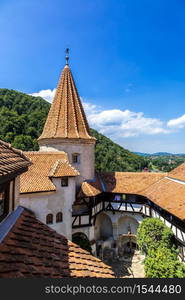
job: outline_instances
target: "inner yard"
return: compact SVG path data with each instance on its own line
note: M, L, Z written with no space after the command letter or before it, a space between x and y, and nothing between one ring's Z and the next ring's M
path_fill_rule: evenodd
M143 278L145 277L144 272L144 262L143 264L144 257L139 251L135 251L134 254L127 254L120 258L114 257L104 258L104 262L112 267L113 272L114 272L116 277L121 278Z

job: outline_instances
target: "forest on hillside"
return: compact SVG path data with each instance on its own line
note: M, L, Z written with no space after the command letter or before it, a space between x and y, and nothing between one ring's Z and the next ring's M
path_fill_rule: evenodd
M40 97L34 97L14 90L4 89L0 89L0 139L5 141L11 143L13 147L26 151L31 150L38 150L38 146L37 139L41 133L50 107L49 103ZM95 161L96 169L100 171L141 171L144 167L148 165L148 160L123 148L106 137L93 129L91 129L93 136L95 136L97 140L95 152Z

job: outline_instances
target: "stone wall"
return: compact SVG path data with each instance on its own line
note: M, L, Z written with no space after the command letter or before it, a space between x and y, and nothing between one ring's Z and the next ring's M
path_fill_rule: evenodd
M21 194L19 204L33 211L38 219L44 223L46 223L46 216L49 214L53 214L53 224L48 225L59 233L64 235L71 240L72 234L72 205L75 199L75 177L69 177L68 183L68 187L61 187L61 179L56 178L52 180L56 188L56 192L41 193L37 193ZM56 215L59 211L63 213L63 222L56 223Z

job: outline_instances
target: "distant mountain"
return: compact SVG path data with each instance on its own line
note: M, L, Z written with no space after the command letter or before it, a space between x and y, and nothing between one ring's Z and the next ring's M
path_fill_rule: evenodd
M139 152L133 152L137 155L146 157L151 155L152 154Z
M30 150L38 150L38 146L37 139L41 133L50 107L49 103L40 97L34 97L14 90L4 89L0 89L0 139L10 143L16 148L21 149L25 151ZM92 135L96 137L97 141L95 151L95 165L97 170L102 171L140 171L145 167L147 163L144 158L125 149L112 141L108 138L92 129Z
M149 153L135 152L134 152L135 154L146 157L156 156L160 157L158 156L166 156L170 157L170 156L174 157L179 156L185 156L185 153L176 154L172 153L165 152L161 152L151 153L153 154Z

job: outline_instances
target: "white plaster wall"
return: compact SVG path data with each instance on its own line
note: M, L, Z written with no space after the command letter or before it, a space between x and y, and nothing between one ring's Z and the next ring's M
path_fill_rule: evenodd
M128 232L128 228L132 229L131 230L131 233L135 234L137 233L137 229L139 224L135 218L130 216L123 216L119 218L118 223L118 234L127 234Z
M73 228L72 230L72 234L77 233L79 233L80 232L85 234L89 240L90 241L94 240L94 226L86 226L88 227L77 228Z
M128 229L128 222L120 222L120 220L130 221L131 229L135 234L136 229L139 224L143 219L142 215L141 214L137 214L125 212L115 212L115 215L111 212L103 212L98 215L94 226L87 227L77 228L72 229L72 233L81 232L85 234L87 234L86 235L90 241L95 239L95 240L99 239L102 234L102 233L106 236L110 236L110 231L111 233L113 229L113 236L115 240L116 240L119 235L120 234L127 233ZM110 219L110 222L106 221ZM109 228L112 226L112 229Z
M20 197L20 205L26 207L34 212L37 218L41 221L46 224L46 217L49 213L53 213L53 224L48 225L59 233L64 235L71 240L72 234L72 205L75 199L75 177L69 177L68 183L68 187L61 187L61 179L53 179L53 183L55 184L56 188L56 192L45 193L41 193L21 194ZM63 214L63 222L59 223L56 223L56 214L61 211Z
M13 197L15 197L15 191L13 191L13 179L10 183L9 188L9 200L8 198L9 202L9 212L11 212L13 207Z
M97 216L95 224L95 239L97 240L103 238L107 238L113 236L113 228L111 218L105 213L101 213Z
M140 214L129 212L131 213L127 212L115 212L115 214L111 213L113 212L107 211L109 212L106 212L109 216L111 219L113 223L118 223L119 218L121 217L128 216L133 218L138 222L140 223L143 219L142 215Z
M15 209L18 204L19 206L20 192L20 176L17 176L15 179L15 190L14 194L15 200Z
M128 217L129 217L136 221L131 223L131 230L135 231L137 222L138 222L139 225L143 219L143 218L141 214L138 214L126 212L115 212L114 214L111 212L107 211L100 214L99 216L102 214L108 215L112 223L113 231L113 236L115 240L118 238L119 234L128 233L126 232L121 232L120 229L121 228L119 225L120 220L125 218ZM98 233L100 232L100 228L98 228L104 224L101 222L97 222L99 223L95 223L95 239L99 238L98 237ZM121 230L124 231L128 231L128 224L125 223ZM96 229L97 231L97 233L96 234ZM133 223L133 227L132 225ZM97 225L97 229L96 228Z
M94 163L95 165L94 150L95 144L93 143L85 143L81 142L81 143L74 141L74 142L56 141L52 143L49 139L47 144L43 142L45 141L40 141L39 143L40 147L40 151L63 151L67 153L68 155L69 162L78 170L79 170L80 174L81 175L76 178L77 185L79 185L83 180L88 179L92 179L94 176ZM78 165L77 163L73 164L72 161L72 154L75 153L79 153L80 155L80 162Z
M14 202L14 209L19 205L20 191L20 175L16 177L10 182L9 195L9 212L11 212L13 208L13 200ZM14 181L15 179L15 183L14 185ZM13 199L14 197L14 201Z

